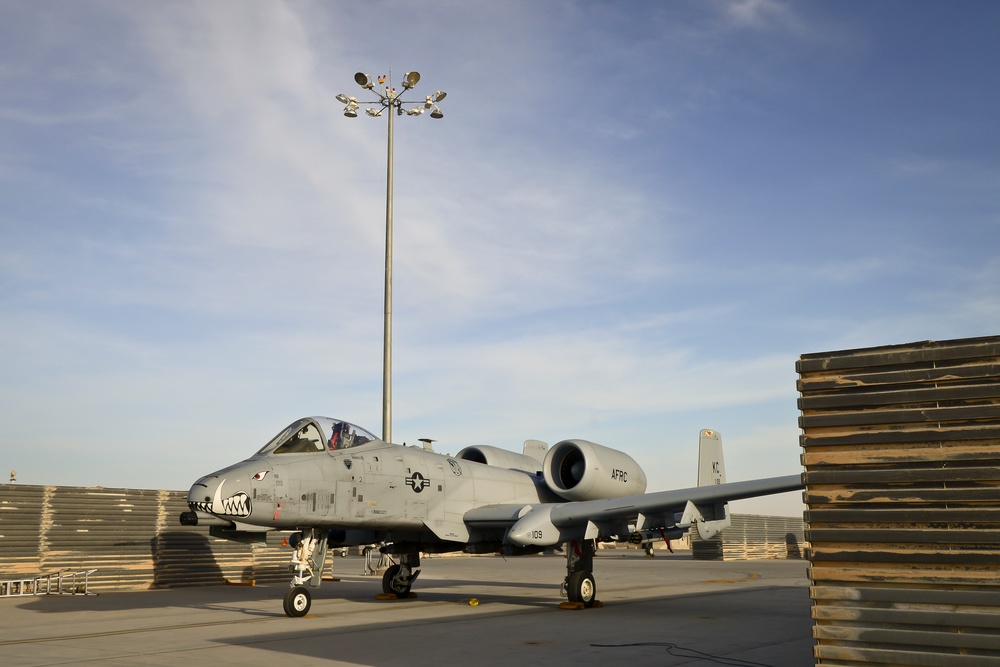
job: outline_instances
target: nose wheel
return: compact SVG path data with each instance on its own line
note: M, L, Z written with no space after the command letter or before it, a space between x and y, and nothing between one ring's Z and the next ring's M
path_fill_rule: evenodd
M301 617L307 614L311 606L311 595L307 588L303 586L293 586L285 596L283 605L286 615L290 617Z
M284 598L283 608L288 617L302 617L308 612L311 605L311 594L305 586L319 587L322 581L322 573L326 558L328 546L328 531L324 529L307 528L290 539L294 547L291 563L293 574L290 589Z

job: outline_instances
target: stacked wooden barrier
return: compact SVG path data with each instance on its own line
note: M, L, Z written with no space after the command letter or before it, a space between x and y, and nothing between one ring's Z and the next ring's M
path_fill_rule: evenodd
M708 540L699 539L696 531L692 531L691 540L692 555L695 560L756 560L779 559L804 559L808 553L804 538L804 521L798 517L771 516L731 514L732 524L718 535Z
M187 509L185 492L113 488L59 487L0 483L0 580L37 577L43 573L96 570L88 579L91 591L137 590L158 587L221 584L230 581L287 581L291 551L280 546L284 533L270 532L266 543L243 544L212 537L206 527L180 526L178 516Z
M802 355L798 363L807 530L806 538L810 544L815 653L819 665L922 665L927 666L1000 665L1000 336Z

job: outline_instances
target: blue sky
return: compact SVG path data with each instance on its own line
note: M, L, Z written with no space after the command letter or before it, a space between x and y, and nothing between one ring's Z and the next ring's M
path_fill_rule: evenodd
M395 129L394 441L437 438L439 452L485 443L518 450L524 439L584 438L628 451L645 467L653 490L694 484L698 428L723 432L730 480L800 471L794 363L801 353L998 333L1000 268L1000 88L997 84L999 5L992 2L781 2L774 0L659 2L82 2L0 3L0 466L17 470L20 483L184 489L199 475L249 455L292 419L313 414L341 417L380 433L386 119L344 118L336 93L364 96L353 75L422 72L414 98L444 89L443 119L400 117ZM797 494L734 505L737 512L797 513Z

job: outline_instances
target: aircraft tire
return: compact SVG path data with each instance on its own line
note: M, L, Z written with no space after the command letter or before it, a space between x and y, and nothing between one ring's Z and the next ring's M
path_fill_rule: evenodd
M284 610L287 616L292 617L301 617L307 614L311 606L311 595L306 587L300 586L295 586L289 590L284 599Z
M581 570L572 573L568 581L567 591L568 601L573 602L581 603L586 607L591 607L594 603L596 596L596 582L591 572L586 570Z
M411 587L410 583L404 583L398 578L401 568L399 564L394 564L387 569L383 577L382 582L383 592L386 594L393 594L399 597L404 597L409 594Z

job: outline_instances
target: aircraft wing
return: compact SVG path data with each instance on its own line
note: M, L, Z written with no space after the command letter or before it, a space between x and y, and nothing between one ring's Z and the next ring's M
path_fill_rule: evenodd
M515 545L551 546L565 541L620 535L628 524L633 524L639 530L685 529L699 523L699 533L706 539L728 525L724 504L731 501L796 490L803 488L800 474L627 496L619 498L530 505L501 505L481 507L466 513L466 525L490 527L510 526L507 539Z

